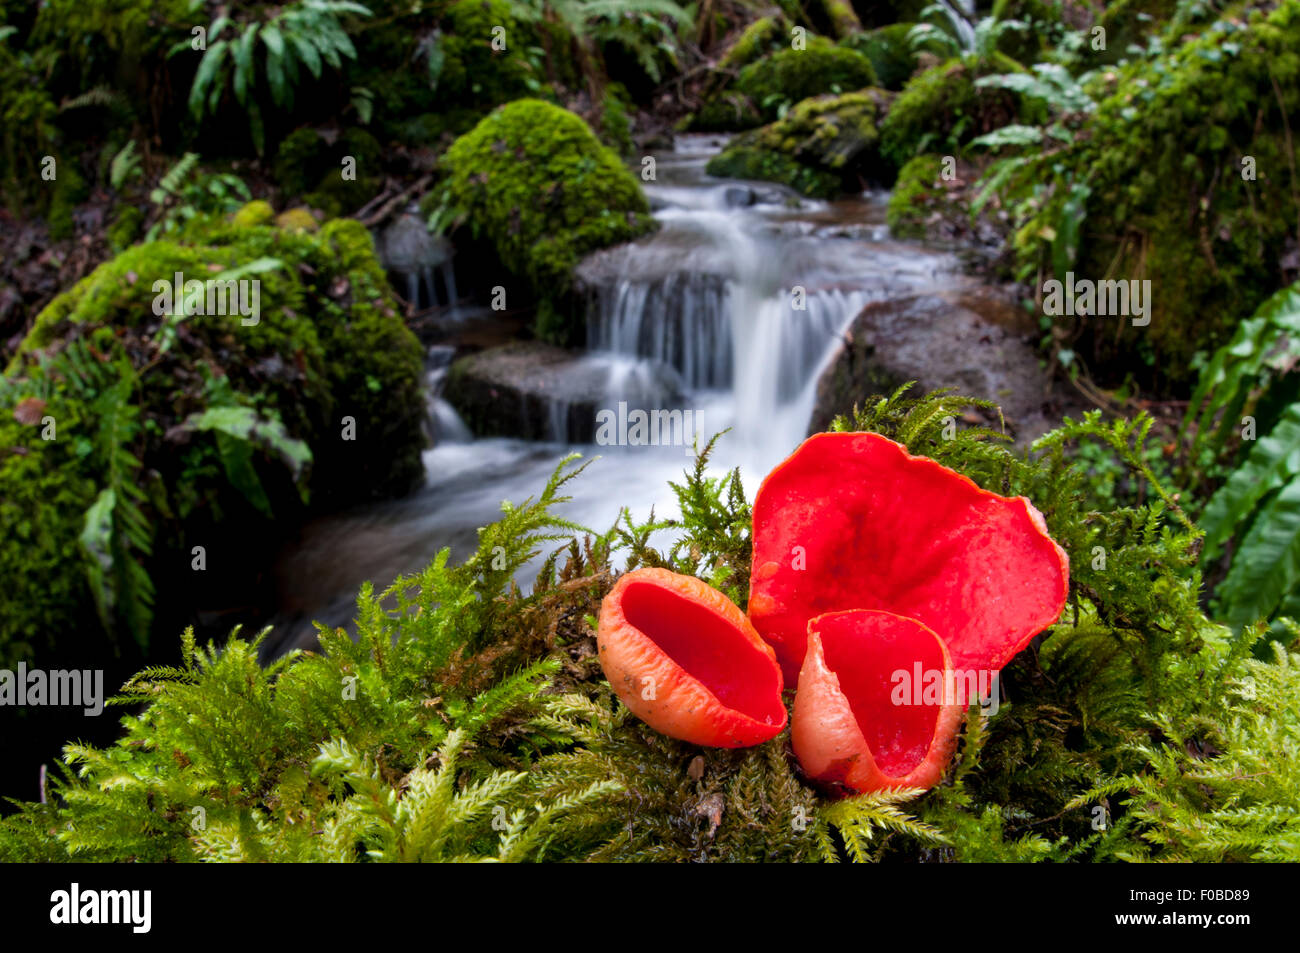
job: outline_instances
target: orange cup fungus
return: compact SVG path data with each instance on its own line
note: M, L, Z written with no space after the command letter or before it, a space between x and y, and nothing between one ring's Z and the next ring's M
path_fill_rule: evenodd
M721 747L752 746L777 736L787 722L781 687L797 681L791 735L795 755L810 778L856 791L931 787L939 781L954 751L967 702L958 686L984 685L1037 634L1058 620L1068 594L1068 556L1049 536L1042 516L1025 497L1000 497L931 459L910 455L903 446L873 433L823 433L809 438L762 482L753 506L753 557L748 618L730 599L697 578L659 569L640 569L622 576L602 603L598 633L599 658L611 686L631 711L661 733L696 744ZM897 689L909 678L945 686L937 698Z
M939 696L938 703L928 697L898 690L897 672L910 679L915 670L940 673L946 682L953 668L944 641L922 623L886 612L853 610L820 615L809 623L806 654L797 686L791 730L792 747L806 774L824 783L839 783L857 792L894 788L929 788L939 781L953 753L966 703L952 694Z
M809 438L764 480L753 506L754 544L749 615L756 629L774 648L788 682L796 680L804 658L809 620L825 613L853 609L878 609L921 621L945 640L955 670L998 671L1038 633L1056 621L1064 607L1068 585L1068 557L1048 535L1042 516L1025 497L1000 497L929 458L912 456L900 445L873 433L822 433Z
M783 731L788 716L781 698L783 680L773 652L753 628L745 614L722 593L697 578L657 568L643 568L623 575L602 602L597 635L599 658L612 689L634 714L662 734L695 744L717 747L745 747L767 741Z

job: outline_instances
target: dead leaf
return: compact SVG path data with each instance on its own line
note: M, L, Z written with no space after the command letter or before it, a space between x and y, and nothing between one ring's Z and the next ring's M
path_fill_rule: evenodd
M35 425L41 422L47 402L37 397L28 397L18 402L13 412L14 419L22 425Z

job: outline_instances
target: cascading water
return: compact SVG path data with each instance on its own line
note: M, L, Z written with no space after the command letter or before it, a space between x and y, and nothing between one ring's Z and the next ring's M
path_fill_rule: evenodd
M739 466L748 491L806 435L819 375L852 318L871 300L941 286L957 267L953 257L877 239L883 205L855 198L832 204L802 201L775 187L708 181L702 169L717 142L691 136L657 164L661 181L645 188L663 227L645 240L592 256L578 275L589 292L588 353L571 373L602 375L605 408L663 409L670 403L690 409L699 443L729 427L712 460L719 472ZM689 446L568 446L572 408L558 401L551 407L551 444L496 438L473 439L440 395L449 350L431 353L430 406L437 442L425 455L427 485L411 497L319 520L280 562L279 577L286 604L272 653L312 641L311 619L334 625L347 624L357 586L367 578L382 586L395 576L420 569L445 545L460 559L475 545L477 528L499 517L501 501L533 497L565 452L602 456L580 477L564 516L601 531L627 506L637 519L677 515L668 480L677 480L690 461Z

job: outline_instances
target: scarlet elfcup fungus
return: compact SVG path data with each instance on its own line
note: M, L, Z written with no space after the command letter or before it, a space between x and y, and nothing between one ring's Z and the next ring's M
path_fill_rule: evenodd
M1025 497L1006 498L979 488L972 480L928 458L911 456L903 446L873 433L822 433L809 438L764 480L753 506L754 545L749 616L756 629L774 648L788 682L797 678L804 658L809 620L825 613L853 609L883 610L921 621L945 640L955 670L991 671L1000 669L1038 633L1056 621L1066 602L1069 558L1048 534L1042 516Z
M612 689L633 713L659 732L687 742L714 747L745 747L771 739L784 729L788 716L781 698L783 680L772 649L759 636L743 612L727 596L697 578L655 567L631 571L620 578L602 602L597 635L599 658Z
M820 782L841 784L857 792L896 788L930 788L940 780L954 750L966 704L953 693L941 694L935 701L895 693L895 674L902 672L909 678L918 665L923 672L941 674L943 685L950 685L951 659L942 639L922 623L884 611L852 610L821 615L808 622L807 648L796 691L791 731L792 746L806 774Z

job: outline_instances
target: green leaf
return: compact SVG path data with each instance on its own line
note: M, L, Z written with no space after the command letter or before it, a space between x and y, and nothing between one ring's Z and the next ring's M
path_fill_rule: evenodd
M322 71L322 60L316 47L310 39L294 32L289 38L297 52L298 56L305 64L308 70L314 78L319 79Z
M1300 476L1300 404L1288 406L1272 432L1256 441L1244 463L1234 471L1225 484L1214 494L1199 521L1201 528L1206 532L1205 553L1207 558L1212 558L1218 548L1240 527L1250 520L1259 501L1289 481Z
M228 478L255 507L271 516L270 505L253 465L252 450L259 447L277 455L290 471L295 483L299 483L306 467L312 460L312 453L306 443L291 436L278 419L259 416L253 408L240 405L224 405L209 408L201 413L190 415L184 422L185 428L197 432L215 431L218 448Z
M215 86L218 91L220 87L217 79L218 73L227 53L228 46L226 41L222 40L209 47L200 63L192 85L188 104L192 114L199 119L203 118L204 104Z
M241 105L245 105L248 89L252 86L254 78L253 53L256 37L262 24L254 22L244 33L235 48L234 57L235 70L234 77L234 86L236 97Z
M1215 593L1223 618L1231 624L1241 626L1269 617L1282 601L1284 596L1300 582L1300 480L1292 480L1258 513L1233 560L1229 574Z
M111 630L115 600L115 594L111 579L114 563L111 547L113 532L113 512L116 505L116 495L112 487L105 487L100 492L95 501L84 514L82 531L79 538L80 547L87 558L86 567L92 593L101 622L106 630Z

